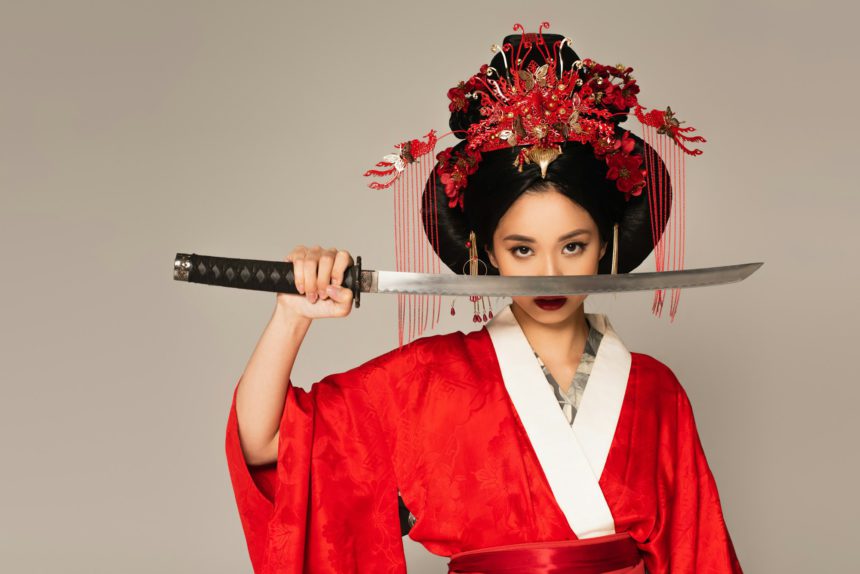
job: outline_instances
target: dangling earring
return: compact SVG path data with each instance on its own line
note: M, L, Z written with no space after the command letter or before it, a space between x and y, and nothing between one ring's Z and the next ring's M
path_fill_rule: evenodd
M619 231L619 224L615 222L613 229L613 238L612 255L611 270L611 274L617 274L618 253Z
M492 304L490 298L485 296L471 295L468 297L473 304L473 322L477 323L481 322L485 323L489 320L493 318ZM479 264L484 266L484 274L487 274L486 264L478 257L476 237L474 231L470 231L469 240L465 243L468 250L468 260L463 268L463 274L466 274L465 265L469 264L469 275L474 276L478 275ZM451 315L455 315L454 302L452 298Z

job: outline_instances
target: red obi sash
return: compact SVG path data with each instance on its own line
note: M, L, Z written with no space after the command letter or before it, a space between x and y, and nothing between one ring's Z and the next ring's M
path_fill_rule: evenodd
M493 547L468 551L453 555L448 564L449 574L645 574L644 563L635 542L628 532L624 532L604 536L575 540L529 543Z

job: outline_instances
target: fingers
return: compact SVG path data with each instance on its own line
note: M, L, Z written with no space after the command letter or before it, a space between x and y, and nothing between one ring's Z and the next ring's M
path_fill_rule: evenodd
M317 273L316 289L321 299L329 298L325 288L331 283L331 276L337 250L332 248L321 250Z
M317 270L317 261L319 257L320 246L308 247L303 245L299 245L284 259L293 263L294 282L298 293L306 295L309 301L314 302L317 298L316 280Z
M308 253L308 248L303 245L298 245L293 250L285 259L285 261L293 263L293 267L294 281L298 294L305 294L305 290L304 285L305 281L304 272L304 261Z
M353 260L348 251L331 248L325 249L319 246L307 247L299 244L284 260L293 263L294 278L297 292L306 296L312 304L319 299L326 299L331 297L326 288L330 285L340 286L343 282L344 272L347 267L353 264ZM351 294L351 290L345 289Z
M343 281L344 272L347 267L353 265L353 259L349 252L344 250L338 250L335 257L331 275L331 283L338 286L342 285Z
M302 264L303 268L303 285L305 289L305 293L309 301L313 303L317 300L318 296L316 282L318 263L321 249L318 245L308 249L307 254L304 259Z

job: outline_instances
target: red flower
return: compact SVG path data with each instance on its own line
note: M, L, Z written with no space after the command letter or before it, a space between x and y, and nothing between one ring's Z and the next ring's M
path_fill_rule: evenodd
M440 179L444 186L445 193L449 200L448 203L448 207L452 208L459 203L462 210L462 200L459 193L461 176L456 172L445 171L447 172L442 172Z
M625 97L625 105L627 109L631 108L637 104L638 102L637 94L640 92L640 88L635 82L635 80L631 80L622 90Z
M445 193L449 200L447 205L452 208L458 205L462 211L464 205L464 195L462 191L466 186L468 177L476 171L481 158L480 151L465 150L455 153L451 153L451 148L447 148L439 153L437 157L441 165L438 169Z
M597 157L602 157L609 153L613 153L618 150L621 144L620 140L614 138L610 140L606 138L597 138L592 142L592 146Z
M608 108L613 108L613 111L623 111L625 103L625 99L619 87L613 84L609 84L604 87L601 103Z
M453 112L456 111L461 111L467 108L468 105L465 97L466 91L465 83L461 81L458 85L450 89L447 94L450 101L449 107L449 111Z
M607 178L616 181L616 185L619 191L623 192L627 197L640 195L644 182L645 170L640 168L642 160L642 156L638 155L631 155L620 151L607 156L606 160L608 167Z
M626 154L630 154L634 150L635 146L635 141L630 135L628 131L624 131L621 139L619 142L618 149L622 152Z

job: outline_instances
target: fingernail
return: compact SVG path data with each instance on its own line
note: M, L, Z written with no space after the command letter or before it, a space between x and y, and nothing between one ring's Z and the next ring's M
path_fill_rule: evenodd
M337 295L338 291L337 287L334 285L330 285L326 287L326 293L327 293L329 297L333 297Z

